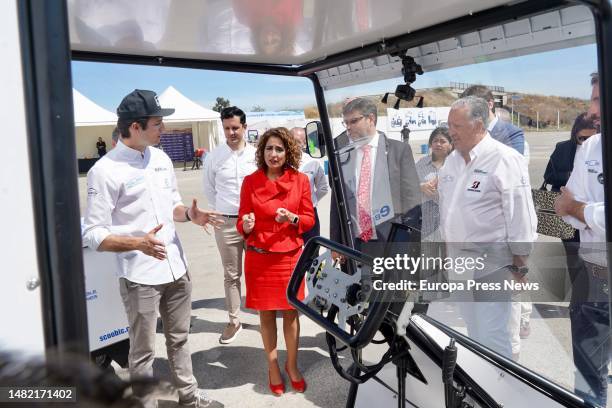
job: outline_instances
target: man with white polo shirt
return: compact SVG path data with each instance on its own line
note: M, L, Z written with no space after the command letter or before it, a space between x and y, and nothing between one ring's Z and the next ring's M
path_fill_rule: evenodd
M564 220L580 230L580 242L579 257L583 260L584 269L575 278L572 289L573 293L570 305L570 315L574 364L576 368L575 392L589 401L605 406L607 401L608 375L608 364L610 357L609 297L605 215L603 162L602 151L602 136L600 132L584 141L576 153L573 170L566 186L561 188L562 193L555 202L555 210ZM599 76L596 72L591 78L592 92L588 116L599 130L600 123Z
M486 100L489 108L489 122L487 129L492 138L508 146L513 148L523 155L528 165L529 163L529 147L522 129L512 124L509 112L501 108L496 109L494 97L492 91L487 87L483 85L472 85L463 92L461 97L470 96L474 96L482 98ZM521 301L525 294L517 291L513 295L512 315L510 321L510 330L512 334L512 339L513 359L518 362L521 346L521 338L526 338L530 332L530 317L532 310L532 306L531 302L525 301ZM503 118L505 113L508 118Z
M308 176L311 188L311 195L315 213L315 224L313 228L302 235L305 244L312 238L320 235L320 222L317 210L317 203L329 192L329 184L323 168L319 161L311 157L305 151L307 145L305 129L300 127L295 127L290 130L292 135L301 147L303 152L300 162L299 171L306 174Z
M157 317L158 311L162 319L170 368L179 397L179 405L197 407L209 406L213 403L198 387L193 373L188 341L191 312L191 298L192 284L183 250L175 229L175 222L192 222L201 226L220 224L214 212L199 210L195 198L190 207L183 205L178 190L172 162L164 152L151 146L159 144L163 123L162 118L173 113L175 109L162 109L154 92L146 90L135 90L124 98L117 109L120 139L115 148L99 160L88 173L88 201L84 219L83 242L94 250L116 252L121 276L119 285L130 328L129 370L131 378L152 377ZM156 399L143 388L134 386L134 395L140 397L145 407L157 407Z
M487 130L489 115L489 106L483 98L468 96L453 103L448 117L449 132L455 149L447 158L438 175L438 187L440 199L440 219L442 236L446 243L449 256L471 258L487 255L483 270L474 269L471 278L480 283L502 283L507 280L522 280L527 270L527 258L537 237L537 220L532 199L527 166L522 155L515 150L492 138ZM475 290L472 301L460 303L469 336L475 340L508 358L512 358L511 335L508 326L511 311L510 292L502 290L489 293ZM462 279L462 275L449 270L449 278Z
M220 114L226 142L213 149L206 157L203 168L204 186L204 192L208 200L208 207L221 213L225 221L221 228L215 231L215 238L222 261L224 272L225 301L229 317L229 321L218 340L222 344L228 344L234 341L242 329L239 317L241 301L241 279L243 267L242 260L245 245L244 240L236 228L240 198L240 192L244 178L256 170L255 155L256 149L247 143L244 136L247 128L245 113L239 108L232 106L223 109Z

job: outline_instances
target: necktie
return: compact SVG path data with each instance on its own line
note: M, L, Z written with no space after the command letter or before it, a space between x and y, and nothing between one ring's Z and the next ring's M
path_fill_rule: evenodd
M358 212L359 225L361 233L359 238L365 242L369 241L373 235L370 194L371 186L371 160L370 155L371 145L366 145L362 147L363 155L360 172L357 198L358 202L357 204Z

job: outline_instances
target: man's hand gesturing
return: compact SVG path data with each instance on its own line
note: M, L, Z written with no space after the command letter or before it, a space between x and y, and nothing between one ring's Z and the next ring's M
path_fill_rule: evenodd
M142 240L137 249L145 254L153 257L160 260L164 260L166 257L166 251L164 243L158 240L155 235L163 226L163 224L160 224L153 229L144 236L143 235Z
M203 227L208 233L207 225L212 225L214 229L219 229L220 225L224 224L224 220L220 217L222 214L216 211L204 210L199 209L197 205L197 200L193 198L192 206L188 210L189 218L190 216L192 222Z

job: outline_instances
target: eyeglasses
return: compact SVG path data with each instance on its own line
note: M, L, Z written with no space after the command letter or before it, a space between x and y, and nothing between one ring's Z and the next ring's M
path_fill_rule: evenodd
M583 142L587 140L590 136L581 136L577 138L579 140L577 141Z
M342 121L343 126L346 128L350 125L351 126L356 125L359 121L365 117L366 116L361 116L354 118L347 121Z

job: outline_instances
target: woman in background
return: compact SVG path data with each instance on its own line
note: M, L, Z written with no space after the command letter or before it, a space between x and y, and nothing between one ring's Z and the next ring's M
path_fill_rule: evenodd
M443 166L446 158L452 150L451 140L448 132L448 128L444 127L437 127L430 135L428 144L431 154L420 159L416 164L416 169L418 174L422 196L422 230L421 235L422 241L440 242L441 238L439 230L439 214L437 184L437 178L439 169Z
M587 113L582 113L576 118L571 131L569 140L564 141L557 143L553 152L551 155L545 171L544 178L545 184L551 184L551 191L560 191L560 187L565 186L573 169L574 160L577 149L585 140L598 132L592 120L587 117Z
M571 131L569 140L564 141L557 143L547 165L544 176L544 189L547 184L551 184L551 191L560 191L561 187L566 185L573 169L575 155L581 144L587 139L598 132L596 126L586 113L582 113L576 118ZM578 256L578 252L580 244L579 232L577 229L572 238L562 240L566 253L566 260L568 272L573 285L582 267L582 262Z
M422 195L421 206L422 221L421 232L421 252L427 257L435 258L443 256L442 246L444 245L439 230L440 216L439 212L437 187L438 181L438 171L444 164L446 158L453 149L447 127L437 127L430 135L428 143L430 154L420 159L416 164ZM425 292L420 295L420 303L415 304L413 311L425 314L428 309L428 303L437 299L445 297L445 293ZM447 281L444 271L436 269L430 269L422 268L420 279L438 283Z

